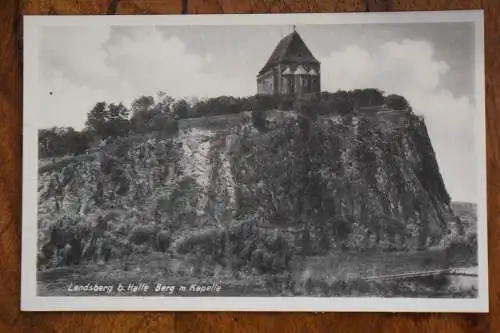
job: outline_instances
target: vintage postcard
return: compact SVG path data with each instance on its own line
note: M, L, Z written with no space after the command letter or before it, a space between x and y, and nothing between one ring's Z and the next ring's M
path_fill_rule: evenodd
M482 10L442 12L225 15L120 16L25 16L24 23L23 219L22 224L22 311L116 310L213 311L317 311L488 312L486 223L484 46Z

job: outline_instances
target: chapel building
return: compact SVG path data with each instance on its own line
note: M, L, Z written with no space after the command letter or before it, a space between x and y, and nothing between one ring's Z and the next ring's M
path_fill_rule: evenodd
M287 95L298 96L311 93L319 93L321 90L320 73L320 63L308 48L300 35L294 28L293 31L281 39L268 60L259 72L257 76L257 93L271 95Z

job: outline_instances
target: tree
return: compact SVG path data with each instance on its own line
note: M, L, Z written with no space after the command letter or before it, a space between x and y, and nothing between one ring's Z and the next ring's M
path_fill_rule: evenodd
M70 130L66 133L65 138L63 138L67 145L67 154L73 155L77 155L82 154L90 147L91 142L91 138L86 131L76 131L71 127Z
M130 121L131 129L137 133L143 133L157 131L161 131L170 134L177 132L177 122L174 116L174 99L165 93L160 91L157 95L158 102L157 100L156 104L152 96L143 96L133 102L132 105L133 115Z
M88 130L97 134L102 137L107 134L106 126L107 116L107 102L98 102L90 111L87 116L86 126Z
M153 96L143 96L134 100L131 104L131 108L132 114L131 123L142 123L153 116L151 114L156 103L155 102Z
M57 128L53 127L52 129L43 129L39 131L39 154L41 158L57 156L61 154L60 146L61 142L60 138L57 132Z
M131 105L131 110L133 114L135 114L141 112L145 112L150 110L154 107L155 103L154 98L151 96L141 96L133 101Z
M90 138L87 132L80 132L71 127L54 127L50 129L43 129L39 131L39 156L42 158L69 155L76 155L84 153L86 149L88 149L90 145Z
M129 131L129 111L122 103L116 104L108 104L105 102L98 102L87 115L86 127L89 132L97 135L101 138L104 139L112 137L118 137L126 135Z
M160 90L157 94L158 103L155 106L155 110L161 113L168 113L172 111L172 106L175 102L174 98L170 96L166 93Z
M124 136L128 134L130 128L129 123L129 110L121 103L117 104L109 104L107 112L108 113L107 126L108 135L112 137L119 137Z
M188 116L189 110L189 104L183 99L174 103L173 108L173 112L175 116L179 119L185 118Z
M142 96L132 102L132 116L130 120L132 130L136 132L143 132L145 129L147 123L151 121L160 111L156 106L153 96Z

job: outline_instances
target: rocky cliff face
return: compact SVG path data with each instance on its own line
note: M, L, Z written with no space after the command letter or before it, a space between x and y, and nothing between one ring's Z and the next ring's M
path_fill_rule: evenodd
M115 256L130 250L131 245L146 250L158 246L158 235L167 234L173 243L204 230L229 229L243 221L261 230L285 233L295 249L304 254L353 249L406 249L441 245L453 234L461 233L460 225L450 207L450 200L441 176L424 121L413 114L396 111L343 118L328 117L303 121L301 117L268 115L267 129L260 131L253 128L251 114L223 117L211 123L201 120L183 124L177 138L163 138L158 135L125 139L88 156L52 168L46 167L39 174L39 248L43 258L51 257L54 248L63 248L69 234L76 235L81 258L93 258L108 253ZM96 230L101 230L111 250L95 244Z
M316 240L309 242L312 246L322 244L316 250L335 247L374 248L419 248L442 244L452 234L461 233L460 226L450 207L450 199L440 174L424 121L413 114L395 111L376 114L360 115L349 119L321 118L311 122L303 131L291 121L259 135L244 135L238 166L242 209L259 210L269 224L284 228L303 229L304 225L310 226L302 237Z

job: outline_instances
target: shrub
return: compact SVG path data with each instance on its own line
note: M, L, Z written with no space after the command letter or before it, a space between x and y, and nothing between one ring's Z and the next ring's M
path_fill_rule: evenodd
M396 110L406 110L410 108L410 106L407 100L403 97L399 95L393 94L391 94L385 98L385 104L389 107Z
M173 118L171 114L162 113L156 116L147 123L145 130L147 132L160 132L169 136L175 135L178 131L178 120Z
M467 237L458 237L452 240L446 248L446 256L448 262L473 262L477 261L477 235L471 235Z
M366 89L357 89L350 92L355 103L360 107L376 106L380 106L385 103L385 99L382 91L372 88L368 88Z
M83 256L83 252L85 245L92 236L92 229L89 224L84 223L80 220L75 218L63 217L41 232L45 235L40 242L39 261L38 265L40 269L46 267L51 267L55 265L60 266L79 264Z
M248 104L245 99L228 96L219 96L221 97L212 98L205 100L197 102L192 108L192 113L194 117L213 115L219 115L237 113L248 109Z
M205 263L209 262L216 265L226 266L230 262L233 269L238 270L242 270L247 269L254 270L261 274L272 274L289 270L291 262L291 257L294 252L290 240L286 239L282 234L259 228L251 222L245 222L231 226L229 231L222 229L212 229L193 233L175 241L175 249L180 254L201 255ZM225 248L226 232L229 232L229 238L231 250L229 254L225 252Z
M291 96L286 96L282 98L279 104L279 109L281 110L288 111L293 109L293 107L295 99Z
M133 228L130 232L128 236L128 240L132 243L138 245L147 244L145 243L153 244L155 240L157 232L157 228L153 225L138 225Z
M267 129L268 122L266 119L266 112L262 110L255 110L253 111L252 112L252 124L255 128L261 132L265 132Z
M211 229L209 230L199 231L191 233L187 235L183 236L175 241L175 247L176 251L180 254L186 254L196 250L198 248L205 248L205 251L209 252L215 250L213 249L221 244L219 242L222 238L223 229Z
M171 235L169 232L165 231L161 231L157 233L155 243L155 248L158 250L165 253L170 246L171 240Z
M280 107L281 101L281 97L276 95L256 95L250 98L250 104L251 110L256 111L265 111L270 110L277 109Z
M323 105L323 112L330 114L335 113L343 115L349 114L353 112L354 106L354 100L351 94L345 91L338 91L334 93L325 92L321 92L320 99Z

